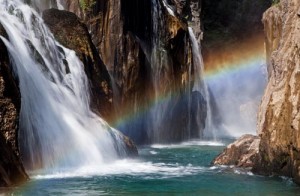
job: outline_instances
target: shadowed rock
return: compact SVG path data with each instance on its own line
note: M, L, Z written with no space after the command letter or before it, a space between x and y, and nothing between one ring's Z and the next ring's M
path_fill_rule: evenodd
M75 51L77 55L82 61L84 64L85 71L91 83L91 92L92 96L91 105L92 109L97 113L98 113L108 121L110 120L110 118L114 113L112 106L112 89L110 77L106 68L99 56L97 51L91 40L91 38L86 26L79 19L75 14L67 11L63 11L55 9L50 9L43 12L43 18L46 24L54 35L57 41L61 43L62 45ZM134 143L126 136L122 135L124 143L125 154L132 157L138 155L137 149ZM117 149L120 155L122 154L121 149Z
M43 12L43 18L46 24L54 35L57 41L61 43L64 46L75 51L77 55L81 60L83 62L85 71L90 81L91 91L92 94L91 99L91 106L95 113L99 113L107 120L109 120L112 113L113 113L112 106L112 89L110 77L108 72L104 64L100 58L96 49L92 42L92 41L86 26L83 24L75 14L70 12L54 9L50 9Z
M19 122L20 102L20 94L16 80L14 79L7 50L4 44L0 38L0 105L0 187L9 187L14 186L19 183L26 181L28 177L24 170L23 166L19 157L18 144L18 126ZM7 38L7 34L0 23L0 36L3 36Z

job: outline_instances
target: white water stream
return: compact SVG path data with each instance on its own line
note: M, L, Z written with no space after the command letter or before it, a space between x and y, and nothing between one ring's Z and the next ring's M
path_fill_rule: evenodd
M21 93L20 131L19 135L20 151L26 167L29 170L42 168L50 172L72 167L77 167L97 165L117 158L117 149L124 149L124 145L120 134L115 130L109 127L107 123L91 111L89 106L90 102L88 80L85 74L83 64L77 57L74 52L59 45L43 22L39 14L29 6L20 0L0 0L0 22L8 34L9 38L0 37L7 47L11 58L14 72L18 79Z

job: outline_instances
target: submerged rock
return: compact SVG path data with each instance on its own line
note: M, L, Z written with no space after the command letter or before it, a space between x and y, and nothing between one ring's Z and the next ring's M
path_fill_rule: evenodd
M216 165L233 165L238 167L247 168L252 168L256 162L258 157L260 138L257 136L246 134L241 137L236 141L228 145L220 155L213 160L213 164Z
M25 181L29 178L28 177L24 170L23 166L19 157L18 144L18 130L20 107L20 94L16 80L14 79L12 71L10 65L10 60L4 43L0 39L0 106L0 187L9 187ZM4 29L0 23L0 36L8 37L7 36Z

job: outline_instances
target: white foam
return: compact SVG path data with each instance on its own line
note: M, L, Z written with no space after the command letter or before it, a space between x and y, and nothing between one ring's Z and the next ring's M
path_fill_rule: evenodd
M154 151L150 151L149 150L150 154L155 155L159 153L155 151Z
M170 15L175 16L175 15L174 11L170 8L170 5L166 2L164 1L166 0L164 0L162 1L164 6L167 10Z
M164 178L177 177L195 174L207 170L203 167L196 167L189 164L185 165L161 163L143 162L136 160L123 160L119 160L113 163L104 165L92 166L87 166L74 170L57 171L50 174L37 174L32 174L31 179L50 179L73 178L78 177L85 178L83 177L102 176L120 175L143 176L149 178Z
M210 141L196 140L192 140L190 141L185 142L178 144L170 144L166 145L162 144L155 144L151 145L151 148L161 149L168 148L181 148L193 146L225 146L225 144L221 142L217 141Z

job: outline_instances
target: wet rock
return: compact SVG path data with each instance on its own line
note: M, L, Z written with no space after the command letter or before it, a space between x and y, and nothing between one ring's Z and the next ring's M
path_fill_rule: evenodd
M105 66L99 56L97 51L92 42L91 38L85 25L79 19L75 14L67 11L62 11L54 9L50 9L43 12L43 18L45 22L53 33L57 40L63 45L75 51L82 61L83 61L88 78L91 80L92 90L91 88L92 96L92 107L96 107L94 111L99 111L104 118L109 121L114 112L112 106L112 90L110 78ZM125 153L119 152L120 155L124 155L132 157L137 156L138 152L136 147L134 143L126 136L119 134L123 138ZM140 73L133 68L133 74ZM131 47L129 52L136 52ZM135 41L132 42L132 47L135 47ZM131 53L128 53L128 58L130 58ZM131 66L136 66L133 62ZM117 149L118 152L122 149Z
M43 12L43 18L46 24L54 35L57 41L59 41L62 45L75 51L78 57L80 58L84 65L85 71L90 81L91 91L92 94L91 99L91 106L94 111L102 116L108 121L113 114L112 101L112 86L109 74L104 64L100 58L98 52L93 44L89 33L87 28L74 13L69 12L65 11L61 11L56 9L48 9Z
M269 81L263 97L258 116L258 122L257 129L261 139L259 150L260 160L253 169L258 173L269 175L281 175L293 178L296 183L300 184L300 158L299 154L300 150L300 117L299 113L300 95L300 77L299 73L300 65L300 20L297 13L300 7L300 1L281 0L280 2L266 11L263 17L263 21L265 28L266 41L267 61L269 76Z
M28 177L24 170L23 166L19 157L18 144L18 126L19 122L20 102L20 94L17 83L13 75L10 64L9 56L4 44L0 39L0 106L0 187L9 187L25 181L29 178ZM0 23L0 35L6 37L7 37L6 33L4 29Z
M174 142L189 138L190 134L187 126L191 100L187 98L192 96L191 87L195 81L193 71L194 67L190 40L187 26L192 26L199 43L201 38L200 17L200 1L156 0L152 1L146 0L119 0L97 1L86 10L79 6L74 9L74 4L69 0L63 0L66 9L74 12L86 23L92 35L92 39L103 61L114 80L114 104L117 109L116 119L132 116L132 119L121 124L112 121L113 125L139 143L158 142ZM155 101L155 97L172 97L163 105L164 111L161 125L155 127L150 109ZM207 115L201 113L199 118L205 119ZM195 104L201 100L195 100Z
M126 155L129 157L133 158L138 156L138 150L136 146L132 140L126 136L123 136L123 140L125 143L126 149L125 147L126 153Z
M259 147L260 139L258 136L254 136L248 134L241 137L236 141L231 144L228 145L220 155L213 160L213 164L216 165L233 165L238 167L247 168L252 168L257 160L258 158Z

